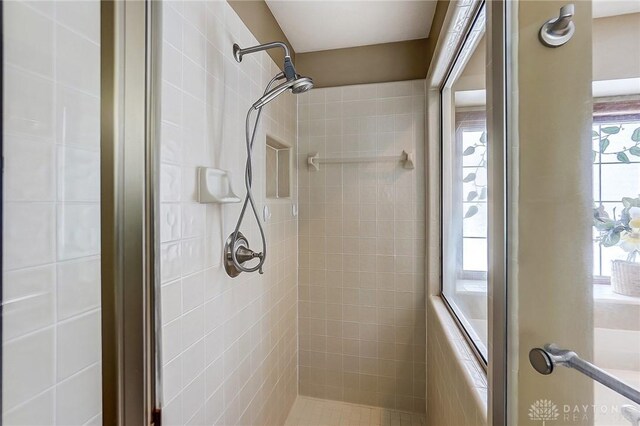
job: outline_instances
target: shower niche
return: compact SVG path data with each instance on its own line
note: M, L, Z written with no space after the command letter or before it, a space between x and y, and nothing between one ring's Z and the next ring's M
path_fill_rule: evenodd
M267 135L266 140L266 197L273 199L286 199L290 197L291 189L290 190L291 162L291 147Z

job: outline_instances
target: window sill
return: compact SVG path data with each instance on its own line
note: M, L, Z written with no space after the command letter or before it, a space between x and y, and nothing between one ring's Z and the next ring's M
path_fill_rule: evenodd
M430 307L438 320L452 352L455 354L455 360L465 379L467 385L473 395L474 401L479 411L484 417L484 425L487 420L488 398L488 385L487 376L484 367L473 353L468 343L445 304L440 296L430 296L429 301Z
M593 298L595 304L604 303L609 303L640 306L640 297L627 296L616 293L613 292L610 285L602 284L593 284ZM474 295L473 294L487 294L487 282L484 280L475 280L463 279L456 282L456 291L459 293Z
M603 302L619 304L640 306L640 297L627 296L616 293L613 292L610 285L599 285L595 284L593 290L593 296L595 303Z

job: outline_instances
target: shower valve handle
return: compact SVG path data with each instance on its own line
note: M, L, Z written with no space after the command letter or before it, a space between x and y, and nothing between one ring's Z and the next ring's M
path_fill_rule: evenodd
M255 252L248 248L242 246L237 248L236 254L236 258L239 263L244 263L255 258L263 258L262 252Z
M255 252L249 248L249 243L242 233L238 232L233 232L228 238L224 247L224 266L227 273L232 278L237 276L242 272L252 272L258 270L262 273L262 265L264 262L265 256L264 252ZM244 263L256 258L260 259L259 265L248 268L244 266Z

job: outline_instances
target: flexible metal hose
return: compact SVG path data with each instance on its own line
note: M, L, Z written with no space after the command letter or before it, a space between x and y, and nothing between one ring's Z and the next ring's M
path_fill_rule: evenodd
M267 247L265 234L263 229L251 190L252 184L252 151L262 110L262 106L258 108L255 123L252 131L250 131L250 120L251 114L254 109L252 106L247 113L245 125L245 133L247 156L245 171L245 178L246 196L232 237L231 246L231 256L234 266L239 270L245 272L252 272L259 271L262 275L267 252ZM248 205L250 205L257 223L261 237L263 249L258 264L252 267L244 267L237 259L235 247L237 240L239 231ZM275 81L284 77L284 73L279 73L268 84L264 92L265 94L270 90L271 86Z

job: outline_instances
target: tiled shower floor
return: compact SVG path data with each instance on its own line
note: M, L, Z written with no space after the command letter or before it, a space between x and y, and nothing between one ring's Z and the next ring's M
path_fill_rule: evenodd
M390 426L424 426L426 423L423 415L361 405L352 404L336 401L324 400L301 396L298 396L285 423L286 426Z

